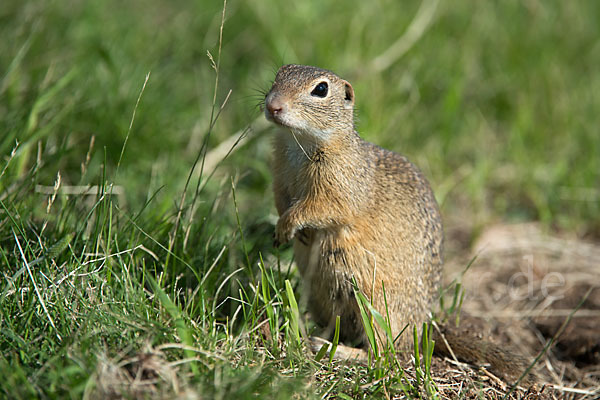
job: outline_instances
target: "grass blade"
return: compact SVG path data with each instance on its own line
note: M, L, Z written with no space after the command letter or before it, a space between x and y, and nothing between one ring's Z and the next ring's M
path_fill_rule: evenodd
M300 345L299 322L299 314L298 307L291 284L289 280L285 280L285 286L289 311L289 316L290 330L293 338L296 344Z
M179 338L183 344L190 347L194 347L194 343L192 330L186 325L181 309L173 302L150 274L147 274L146 278L152 287L154 292L159 299L161 304L167 312L174 320L175 325ZM184 352L189 359L195 357L195 353L191 350L185 348ZM194 373L198 372L197 366L192 362L190 365Z

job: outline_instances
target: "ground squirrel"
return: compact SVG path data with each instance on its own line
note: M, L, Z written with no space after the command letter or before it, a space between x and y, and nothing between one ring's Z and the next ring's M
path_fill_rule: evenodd
M273 166L275 203L279 215L275 235L275 246L293 240L295 258L304 282L304 291L312 315L319 324L331 330L338 314L341 322L340 339L346 343L359 348L368 346L357 302L354 296L352 279L382 315L389 315L392 334L396 336L408 325L409 330L398 338L395 346L400 350L410 350L412 343L412 326L426 322L441 285L443 231L439 208L429 184L423 174L405 157L365 141L356 133L354 121L354 90L350 84L330 71L310 66L285 65L278 70L274 83L265 98L265 118L284 128L275 138ZM455 352L473 362L481 362L481 346L474 346L459 335L449 334L449 342ZM499 349L495 348L485 350L493 358ZM506 363L505 354L500 351L498 363Z

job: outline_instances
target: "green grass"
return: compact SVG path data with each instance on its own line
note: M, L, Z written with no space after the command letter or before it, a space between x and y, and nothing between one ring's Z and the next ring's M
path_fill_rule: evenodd
M94 396L109 380L123 375L107 374L107 366L122 364L129 377L134 377L140 354L150 354L177 374L173 379L149 367L145 379L157 376L156 388L143 387L138 394L191 390L207 398L316 396L400 393L406 380L391 363L382 370L361 368L352 370L311 362L294 343L305 330L297 273L290 267L291 251L271 248L275 217L268 168L271 130L255 122L246 141L214 170L201 170L205 153L260 118L259 104L279 64L295 62L330 68L352 82L357 96L358 128L364 138L407 155L429 176L448 223L458 220L474 229L496 220L540 220L546 227L600 237L600 87L599 2L425 2L437 6L433 19L411 48L380 71L373 61L402 36L421 7L420 1L332 2L309 1L291 5L273 1L229 1L219 60L219 38L223 4L219 1L29 1L7 1L0 8L0 373L0 394L18 398ZM83 185L95 186L97 194L66 194L65 190ZM218 62L218 86L215 91L216 73L206 51ZM60 173L60 187L53 189Z

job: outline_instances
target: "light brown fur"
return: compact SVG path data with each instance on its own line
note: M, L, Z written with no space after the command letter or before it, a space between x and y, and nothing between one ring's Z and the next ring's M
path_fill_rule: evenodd
M419 324L425 321L439 286L441 273L442 229L440 213L432 192L425 178L405 157L378 147L361 139L354 129L353 114L354 97L350 84L328 71L306 66L284 66L278 73L267 99L267 113L274 102L283 105L288 129L276 136L273 168L276 205L280 216L276 232L276 240L284 244L302 230L302 238L294 239L294 248L297 264L304 279L311 312L320 324L330 327L337 314L341 316L341 334L344 341L358 345L365 345L365 339L359 312L354 296L351 279L355 279L361 291L369 297L374 307L386 315L382 284L387 296L392 332L397 334L407 325ZM319 98L309 94L319 82L327 82L329 90L327 97ZM406 334L399 341L399 348L407 348L411 336ZM322 137L315 137L311 129L328 132ZM297 120L301 120L299 129L295 125Z
M293 240L295 258L304 282L304 290L311 313L319 324L331 330L337 314L341 319L341 340L356 347L366 347L367 343L351 279L356 280L359 289L382 315L389 315L392 334L397 336L407 325L410 329L397 340L396 347L400 350L410 350L412 342L412 326L426 322L441 283L443 233L440 212L431 188L422 173L403 156L362 140L354 128L354 92L350 84L329 71L309 66L285 65L278 72L272 87L265 99L265 116L282 128L274 140L273 183L277 210L280 216L275 233L276 246ZM469 352L477 352L463 340L456 341ZM326 95L318 91L318 85L325 83L327 87ZM380 339L386 335L380 330Z

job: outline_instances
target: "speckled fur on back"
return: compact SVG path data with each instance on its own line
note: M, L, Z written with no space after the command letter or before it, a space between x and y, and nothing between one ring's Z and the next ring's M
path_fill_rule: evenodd
M427 319L430 308L437 295L441 277L442 227L440 213L430 186L419 170L403 156L369 143L360 138L354 128L354 92L350 84L329 71L309 66L285 65L278 72L272 87L265 100L267 118L284 128L275 137L273 166L275 201L280 218L276 230L276 241L281 244L293 238L295 258L304 281L304 293L313 317L323 326L331 329L337 315L341 317L341 337L347 344L366 345L365 336L351 281L355 279L360 289L382 315L386 315L383 292L384 286L393 335L397 335L407 325L420 324ZM396 344L399 349L407 349L412 341L409 329ZM321 97L325 85L328 93Z

